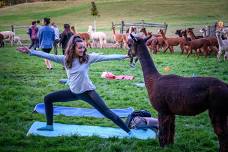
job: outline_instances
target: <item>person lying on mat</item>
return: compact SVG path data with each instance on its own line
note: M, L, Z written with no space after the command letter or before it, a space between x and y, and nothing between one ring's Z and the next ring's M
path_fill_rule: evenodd
M37 129L39 130L52 131L54 130L53 125L53 102L64 102L76 100L82 100L90 104L106 117L110 119L117 125L125 131L130 135L134 134L118 116L109 109L103 100L95 90L96 88L89 78L88 73L89 68L90 64L97 62L115 60L119 60L124 59L129 57L126 55L105 55L91 54L87 54L87 50L83 41L79 36L75 35L70 38L66 50L65 55L56 55L34 50L31 50L26 47L18 47L17 50L23 53L27 53L31 56L35 56L53 61L59 63L63 65L66 71L68 77L68 81L69 89L57 91L49 94L44 97L45 111L46 113L47 125Z

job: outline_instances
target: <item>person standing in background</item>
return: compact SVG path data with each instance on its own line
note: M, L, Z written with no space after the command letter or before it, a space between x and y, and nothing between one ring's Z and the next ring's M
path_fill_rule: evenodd
M38 29L36 25L36 21L32 21L32 24L29 28L27 34L28 32L31 42L31 43L29 47L30 50L33 46L34 49L35 51L37 47L38 49L38 35L37 37L38 33Z
M53 22L51 24L51 28L53 28L55 33L55 38L53 46L54 46L54 54L57 55L58 53L58 49L57 51L59 41L59 37L60 33L58 28L56 24Z
M38 29L40 29L41 28L40 21L41 20L37 20L36 23Z
M44 18L43 20L43 24L44 24L40 29L38 33L39 42L39 46L42 50L43 51L47 53L50 53L52 49L54 41L55 41L55 33L53 29L49 26L50 22L50 18ZM49 70L53 69L52 66L51 62L47 59L43 59L45 60L45 64Z
M60 43L62 47L63 56L64 54L65 56L65 52L67 45L67 44L72 35L74 35L74 34L70 29L70 25L68 24L64 24L64 30L60 35Z

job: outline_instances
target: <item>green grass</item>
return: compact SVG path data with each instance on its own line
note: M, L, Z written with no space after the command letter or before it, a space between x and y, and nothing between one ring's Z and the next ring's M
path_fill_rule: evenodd
M58 83L59 79L66 78L66 74L60 65L54 63L54 69L51 71L47 71L42 60L35 57L30 57L16 52L14 47L7 46L6 48L0 48L0 105L0 151L7 151L19 152L30 151L34 152L47 151L99 151L103 152L112 151L136 151L193 152L209 152L216 151L218 146L217 138L213 132L207 112L201 114L193 117L187 117L177 116L176 123L176 129L175 144L163 149L159 147L158 140L148 140L144 141L133 139L103 139L95 137L70 137L48 138L31 136L27 137L26 134L31 125L35 121L45 121L44 115L36 114L32 113L34 106L38 103L43 101L43 97L51 92L68 87ZM143 19L147 22L153 22L168 23L168 34L173 34L174 29L192 26L196 27L211 24L220 19L228 24L228 18L227 14L228 10L227 0L168 0L152 1L142 0L120 0L116 1L112 0L99 0L95 2L101 15L97 20L97 24L98 30L103 30L107 33L111 34L111 22L118 23L122 20L133 21L138 21ZM138 63L135 69L129 68L128 60L117 61L98 63L91 66L90 73L90 78L97 87L97 91L111 108L123 108L131 106L135 109L146 109L150 111L154 117L157 117L157 113L149 103L147 93L145 88L139 88L133 85L135 82L143 82L141 67ZM40 19L45 16L49 16L62 28L63 23L69 23L76 26L79 31L87 31L88 25L93 24L93 19L90 15L90 0L78 0L78 1L34 3L32 4L24 4L0 9L0 30L9 30L10 24L21 25L29 25L32 20ZM201 57L198 60L193 54L189 58L176 52L175 54L165 53L167 54L159 53L153 56L156 66L162 74L175 74L183 76L191 76L194 74L198 76L212 76L228 82L227 62L217 62L215 56L211 56L207 58ZM70 124L75 124L105 126L118 127L107 119L68 117L59 115L54 117L55 122ZM110 71L117 75L121 74L132 75L136 77L133 81L113 81L100 78L102 71ZM89 52L100 52L106 54L119 53L126 54L126 50L110 49L93 49ZM60 105L78 107L91 107L83 101L75 101L67 103L58 103L55 105ZM25 28L15 32L25 37L27 37ZM165 73L164 68L167 66L171 67L170 73Z
M53 138L37 137L31 136L27 137L26 134L31 125L35 121L45 121L44 115L32 113L34 106L38 103L43 101L43 97L51 92L67 88L67 86L58 83L59 79L67 77L61 65L55 64L53 71L47 71L45 67L42 59L21 54L15 51L15 48L7 48L1 49L0 72L0 79L1 83L0 88L0 101L1 105L0 110L0 151L61 151L101 151L105 152L110 151L185 151L216 151L218 145L216 136L214 134L206 111L201 114L194 117L187 117L177 116L176 123L176 131L175 144L163 149L159 148L158 140L148 140L144 141L133 139L103 139L95 137L65 137ZM157 117L157 113L149 103L148 97L145 88L139 88L133 85L135 82L143 82L143 78L140 64L138 63L135 69L129 68L129 60L115 61L98 63L91 65L90 74L91 79L97 87L97 91L103 98L109 107L114 108L124 108L130 106L137 110L142 109L146 109L150 111L154 117ZM199 76L213 76L228 82L228 74L226 68L228 62L217 62L214 56L207 58L201 57L198 59L193 55L189 58L176 52L175 54L161 53L153 56L156 66L161 73L166 74L163 68L167 66L171 67L170 73L186 76L190 76L194 73ZM54 116L55 122L70 124L76 124L89 125L117 127L109 119L82 118L78 117ZM109 71L115 74L124 74L136 76L133 81L125 81L107 80L99 77L103 71ZM126 50L110 49L94 49L89 52L100 52L106 54L110 54L117 53L126 54ZM54 105L59 105L79 107L91 107L83 101L74 101L66 103L57 103Z

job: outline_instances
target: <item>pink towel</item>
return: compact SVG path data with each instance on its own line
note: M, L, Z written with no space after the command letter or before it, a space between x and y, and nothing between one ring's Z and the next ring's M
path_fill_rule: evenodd
M102 78L110 79L110 80L114 79L119 80L133 80L134 78L134 76L123 75L119 75L117 76L113 74L110 72L103 72L101 75Z

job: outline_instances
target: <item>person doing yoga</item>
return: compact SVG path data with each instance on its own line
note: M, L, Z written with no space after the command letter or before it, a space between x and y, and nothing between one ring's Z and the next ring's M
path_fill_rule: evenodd
M31 56L35 56L53 61L62 64L65 68L68 77L68 81L69 89L57 91L49 94L44 97L45 111L46 113L47 125L37 129L39 130L52 131L54 130L53 123L53 102L64 102L76 100L82 100L90 104L106 117L110 119L117 125L130 135L130 136L134 134L118 116L109 109L103 100L95 90L96 88L88 76L89 66L93 63L104 61L117 60L128 58L128 55L115 55L117 54L109 55L87 54L87 50L83 41L79 36L75 35L70 38L67 46L65 55L59 55L49 54L41 51L31 50L26 47L18 47L17 50L23 53L27 53Z

